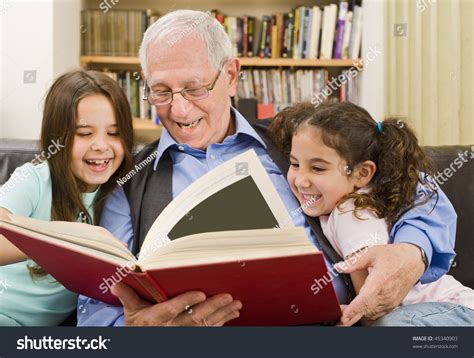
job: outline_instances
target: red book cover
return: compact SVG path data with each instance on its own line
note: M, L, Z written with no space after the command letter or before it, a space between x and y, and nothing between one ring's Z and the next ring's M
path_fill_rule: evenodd
M227 325L250 326L256 325L265 326L298 325L337 321L341 314L339 304L330 280L323 287L316 290L315 284L325 278L329 278L322 253L315 250L314 254L261 259L243 260L163 269L147 272L127 272L121 267L106 260L96 258L82 251L62 246L30 237L9 229L2 224L0 228L0 233L4 235L27 255L70 290L114 305L120 305L118 299L110 293L109 287L114 283L121 281L134 288L140 296L151 302L159 302L191 290L199 290L205 292L208 297L220 293L230 293L234 298L242 301L243 307L238 318Z

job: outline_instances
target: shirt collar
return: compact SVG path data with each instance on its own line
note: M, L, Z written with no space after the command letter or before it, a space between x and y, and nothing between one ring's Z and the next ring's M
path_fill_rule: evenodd
M231 107L231 111L234 113L236 129L235 133L225 138L223 142L224 143L228 142L236 138L240 135L248 136L258 141L266 150L267 145L245 118L233 107ZM155 159L154 166L154 170L156 170L159 162L164 152L170 148L177 148L179 145L171 136L167 129L163 127L157 149L157 155ZM181 144L186 148L192 148L185 144Z

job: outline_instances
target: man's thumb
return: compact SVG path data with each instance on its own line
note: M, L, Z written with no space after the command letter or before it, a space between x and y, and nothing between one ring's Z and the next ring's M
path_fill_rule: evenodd
M123 306L125 310L135 310L144 305L141 299L135 292L132 288L123 283L115 283L111 288L111 293L119 299Z

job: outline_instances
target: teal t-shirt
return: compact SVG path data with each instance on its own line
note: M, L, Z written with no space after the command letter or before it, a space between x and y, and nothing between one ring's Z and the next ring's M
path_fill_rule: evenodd
M69 291L49 275L32 280L26 265L35 265L34 261L29 260L22 262L4 266L0 266L0 326L54 326L59 324L67 318L75 308L77 303L77 294ZM50 171L48 166L46 162L37 165L27 163L17 169L7 182L0 189L0 206L17 215L50 221L51 217L52 192ZM96 192L83 194L83 202L91 217L93 217L93 203Z

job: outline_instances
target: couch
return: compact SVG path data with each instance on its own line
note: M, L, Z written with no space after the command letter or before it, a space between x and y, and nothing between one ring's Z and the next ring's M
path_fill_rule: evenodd
M439 179L445 182L440 185L451 201L458 215L456 242L455 248L457 255L451 267L450 274L467 286L474 288L474 240L471 223L474 218L474 146L440 146L436 147L424 147L433 159L439 172L444 174ZM37 141L10 139L0 139L0 185L6 182L16 167L32 160L39 151ZM468 152L468 157L464 157L464 162L459 157L459 153Z

